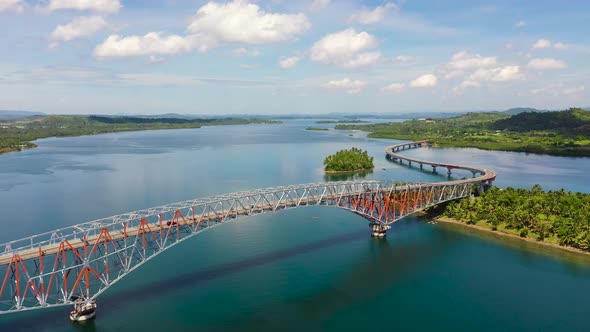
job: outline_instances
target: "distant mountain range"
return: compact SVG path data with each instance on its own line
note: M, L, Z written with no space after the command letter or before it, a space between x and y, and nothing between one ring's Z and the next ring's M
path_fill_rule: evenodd
M447 118L459 116L472 112L479 113L483 112L492 113L501 113L511 115L515 115L526 112L535 112L539 113L553 111L551 110L542 110L534 108L521 107L500 111L481 110L452 112L418 112L396 113L358 113L360 114L335 112L324 114L292 114L276 115L260 114L239 114L215 115L200 115L171 113L143 115L141 114L121 114L109 115L114 117L153 118L197 119L224 118L247 118L270 119L398 119L439 118ZM40 112L21 111L11 110L0 110L0 121L13 121L34 116L46 116L47 114ZM581 107L584 109L590 109L590 107Z
M46 115L45 113L37 112L22 111L10 110L0 110L0 120L3 121L12 121L16 120L33 116L41 116Z

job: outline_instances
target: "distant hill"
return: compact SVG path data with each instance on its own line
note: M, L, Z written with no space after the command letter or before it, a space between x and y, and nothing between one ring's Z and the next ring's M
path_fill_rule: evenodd
M564 111L545 112L541 113L537 112L525 112L514 115L506 119L496 121L493 125L494 129L522 132L532 131L551 130L578 132L581 134L590 134L590 112L582 109L575 109L574 108Z
M21 119L34 116L43 116L46 114L39 112L20 111L8 110L0 110L0 121L12 121Z
M521 113L530 112L534 112L538 113L543 112L549 112L549 110L541 110L533 108L528 108L520 107L518 108L512 108L505 111L503 111L500 113L511 115L516 115Z

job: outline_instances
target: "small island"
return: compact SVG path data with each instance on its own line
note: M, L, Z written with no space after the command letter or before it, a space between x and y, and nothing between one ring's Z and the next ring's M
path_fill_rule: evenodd
M374 168L373 162L374 158L368 155L368 152L354 147L349 150L341 150L332 155L326 157L323 163L325 167L325 171L327 174L351 172L360 172L369 171Z
M329 131L329 128L312 127L308 127L304 130L313 131Z

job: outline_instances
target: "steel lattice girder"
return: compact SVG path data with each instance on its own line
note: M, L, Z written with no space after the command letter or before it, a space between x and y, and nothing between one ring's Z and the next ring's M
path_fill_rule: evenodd
M368 181L359 181L316 183L268 188L227 194L180 202L128 213L71 226L0 245L0 315L17 311L73 304L72 296L82 296L88 299L94 299L122 278L160 253L197 234L222 224L244 217L301 206L318 205L332 206L348 210L378 224L390 224L406 216L437 204L470 195L473 184L482 183L481 178L437 183L414 183L398 184L390 182Z

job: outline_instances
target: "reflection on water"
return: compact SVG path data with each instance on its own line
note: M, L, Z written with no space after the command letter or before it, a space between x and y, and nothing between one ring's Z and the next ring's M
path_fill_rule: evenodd
M346 181L361 180L366 179L369 175L373 174L373 170L366 170L368 171L359 172L355 172L335 173L326 173L324 176L324 181L328 182L333 181Z

